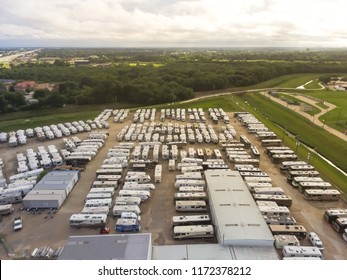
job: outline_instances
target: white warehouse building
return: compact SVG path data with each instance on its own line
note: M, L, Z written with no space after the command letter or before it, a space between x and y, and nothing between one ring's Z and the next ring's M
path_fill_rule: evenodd
M274 239L253 198L238 171L222 170L208 170L204 172L206 180L212 217L214 221L216 234L219 244L223 245L238 246L251 246L262 247L266 246L273 247Z
M25 197L22 202L24 208L52 208L59 209L79 179L80 175L80 171L52 171L45 175Z

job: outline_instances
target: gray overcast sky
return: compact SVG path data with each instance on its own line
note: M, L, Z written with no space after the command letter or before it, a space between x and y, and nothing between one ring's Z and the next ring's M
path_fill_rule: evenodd
M347 47L347 0L342 0L0 0L0 46L45 46L108 47L184 47L188 46L209 47L259 47L263 46L302 47Z

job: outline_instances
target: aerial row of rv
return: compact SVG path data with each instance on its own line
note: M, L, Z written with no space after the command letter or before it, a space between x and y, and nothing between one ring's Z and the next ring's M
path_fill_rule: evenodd
M176 215L172 217L173 235L173 239L207 238L211 238L215 235L211 217L208 213L208 195L206 191L206 182L203 177L203 171L209 169L230 169L222 158L219 149L214 149L213 152L212 158L208 158L190 157L183 149L181 152L181 162L177 164L177 169L181 171L181 174L176 175L175 186L176 190L178 190L174 195L175 208L178 213L182 213L184 215ZM175 165L174 159L170 159L168 162L173 161L173 165ZM175 169L168 168L170 171ZM203 150L201 155L204 155Z
M106 227L108 215L112 207L112 216L119 217L116 222L115 230L119 232L136 232L140 230L140 217L141 211L139 207L140 203L150 198L150 192L155 190L155 185L150 183L151 178L145 171L147 165L131 162L133 171L125 172L131 157L131 152L134 148L134 143L120 143L108 151L107 158L96 172L96 179L92 184L90 192L86 195L84 208L77 214L73 214L70 218L70 225L73 227ZM156 165L155 172L155 182L161 182L161 165ZM121 184L123 189L119 190L115 200L113 199L115 192Z
M250 189L263 215L271 230L275 237L275 245L278 249L283 248L283 254L284 258L301 256L310 257L317 257L320 253L314 248L303 247L295 248L284 246L287 245L300 245L298 239L308 237L312 245L317 247L321 252L323 249L323 245L316 234L311 232L307 235L305 228L300 225L296 225L295 219L289 215L289 210L285 206L289 207L292 203L291 197L286 196L282 189L277 187L272 187L270 179L263 173L256 173L255 167L250 167L257 177L258 188ZM265 147L265 154L269 156L274 163L278 163L282 173L286 174L289 183L303 193L305 200L334 201L339 200L340 192L332 187L332 185L319 177L319 173L310 165L304 161L297 161L297 157L291 149L282 145L280 140L253 116L247 113L234 113L244 126L254 128L248 133L257 133L257 138L261 140L261 145ZM335 218L328 219L333 225L336 232L343 233L344 239L346 236L347 220L344 215L344 210L340 209L326 210L325 218L330 212L336 214ZM287 232L292 236L282 235ZM274 217L269 219L269 213ZM244 177L245 173L239 172ZM264 194L270 195L266 198ZM254 127L261 130L255 130ZM313 252L311 256L309 252ZM250 175L250 173L245 174Z
M9 146L14 147L18 145L25 145L27 142L27 138L32 138L36 136L38 140L43 141L48 139L49 140L56 138L66 137L77 133L85 132L89 132L94 129L108 129L109 125L107 121L110 116L113 115L117 117L119 115L124 120L128 114L128 110L114 110L106 109L98 116L93 120L87 120L85 123L83 120L63 123L58 123L57 125L53 125L33 128L29 128L25 130L21 129L17 131L5 132L0 132L0 143L8 142Z
M188 143L192 144L196 143L213 143L217 144L219 141L232 140L236 132L228 124L221 133L217 134L214 130L212 125L206 126L202 120L194 118L194 123L188 123L185 125L177 123L156 123L155 120L156 109L139 109L135 115L133 120L135 123L129 126L125 126L120 132L117 137L117 141L128 141L151 142L169 143L174 142L178 144ZM204 113L200 108L196 113L197 115L202 117ZM172 114L166 116L174 116L174 109ZM145 120L150 120L150 124ZM224 112L221 108L220 110L224 113ZM176 118L172 119L176 121Z
M38 176L46 169L63 164L63 161L69 159L64 155L63 150L59 152L57 148L53 145L48 145L48 152L45 147L39 146L36 151L33 149L27 149L25 153L17 153L18 169L17 167L18 174L10 176L8 182L5 178L1 180L0 199L0 204L7 209L13 209L12 204L21 202L26 195L33 189L37 181ZM98 132L94 132L89 135L95 137L94 134L101 135L103 139L87 139L82 141L76 137L72 138L76 146L76 151L80 146L90 151L94 147L99 147L95 151L96 153L103 144L106 134L102 134Z

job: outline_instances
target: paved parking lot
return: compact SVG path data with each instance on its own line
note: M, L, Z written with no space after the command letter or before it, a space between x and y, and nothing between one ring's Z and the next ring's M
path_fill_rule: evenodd
M4 216L0 226L0 232L4 237L10 253L20 256L37 247L48 246L55 248L63 246L70 235L100 234L98 229L84 228L78 229L69 227L69 219L72 214L77 213L83 208L85 195L89 192L91 184L95 177L95 173L106 157L108 149L117 144L116 136L123 127L132 123L132 113L123 124L110 122L109 136L104 146L92 161L88 164L79 181L60 209L54 213L48 209L35 214L20 210L21 205L15 205L16 211L9 216ZM304 200L302 194L288 184L285 176L281 174L277 165L273 164L269 158L263 153L264 149L254 135L248 133L244 127L230 114L231 123L239 134L246 135L253 145L257 147L261 154L261 170L268 173L272 179L274 186L282 187L293 200L293 204L290 208L291 213L299 224L304 225L308 231L314 230L321 238L325 246L324 259L347 259L347 242L343 241L341 235L336 233L323 219L323 214L326 209L333 207L347 208L346 203L341 200L337 202L312 202ZM174 186L175 176L179 171L168 171L168 161L163 161L163 178L161 183L156 183L156 188L150 199L141 204L142 215L141 226L141 232L151 232L153 245L185 244L198 243L209 243L218 242L214 240L193 240L177 241L172 238L171 217L176 214L173 198L176 190ZM57 139L41 142L31 138L26 146L10 147L6 144L0 144L0 152L5 164L5 175L9 176L15 174L16 164L16 153L23 152L28 148L35 148L41 145L47 146L53 143L59 149L63 148L63 139ZM23 230L14 233L12 225L13 218L18 215L23 215ZM208 147L215 148L219 146L212 144L194 144L186 147L204 148ZM108 220L108 224L111 228L111 233L114 233L115 220L111 215ZM0 248L0 259L8 258L5 250ZM218 135L220 130L221 122L213 127ZM88 138L87 132L76 135L82 139ZM148 174L154 177L154 169L149 169ZM309 245L308 240L304 240L302 244ZM227 156L223 152L224 159ZM228 162L231 168L234 166ZM185 124L183 121L178 123ZM159 121L158 115L156 121Z

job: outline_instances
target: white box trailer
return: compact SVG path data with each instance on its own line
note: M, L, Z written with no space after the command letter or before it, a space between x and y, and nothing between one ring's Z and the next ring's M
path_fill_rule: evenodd
M96 177L98 181L112 181L119 182L119 180L120 180L122 176L120 175L99 175Z
M150 192L148 191L129 190L128 190L120 190L118 195L124 197L138 197L142 200L140 201L144 201L150 198Z
M183 162L177 164L177 170L181 170L182 167L196 167L199 165L196 163L181 163Z
M81 212L81 213L86 214L104 214L108 215L110 211L109 207L105 206L100 206L102 207L84 207Z
M106 206L110 208L111 208L112 204L112 199L110 198L106 199L95 199L87 200L85 203L84 207L95 207Z
M131 212L137 214L135 215L139 215L141 214L141 210L140 210L139 206L135 205L115 205L112 210L113 216L120 216L125 212Z
M195 163L200 166L202 165L203 161L203 159L197 158L193 158L187 157L189 158L182 158L181 163Z
M157 164L155 168L154 178L155 182L156 183L160 183L162 179L162 166L161 164Z
M96 188L91 188L89 192L90 193L109 193L113 196L115 192L115 190L113 187L109 187L101 188L103 187L98 188L98 187Z
M123 186L123 190L142 190L151 191L155 190L155 185L153 184L140 184L136 182L125 182Z
M202 177L201 172L187 172L185 173L176 175L176 180L198 180L202 179Z
M115 205L140 205L141 201L141 198L139 197L127 197L117 196L115 200Z
M127 175L124 180L126 182L130 182L145 183L149 183L151 179L149 175Z
M123 168L122 164L102 164L100 168L101 169L123 169Z
M170 159L169 162L168 167L169 171L175 171L176 167L175 166L175 160L174 159Z
M259 194L272 195L285 195L285 193L283 189L279 187L272 187L268 188L254 188L253 190L255 194Z
M201 172L203 171L203 167L201 166L190 166L188 167L182 167L181 170L182 173L193 172Z
M85 201L89 200L100 199L107 199L111 198L112 200L112 195L111 193L101 192L91 192L93 193L88 193L86 196Z
M176 180L175 185L176 188L183 187L206 187L206 182L203 180Z
M96 170L96 174L97 176L102 175L121 175L123 171L123 169L121 168L119 169L100 169Z
M111 180L99 181L98 180L93 182L91 188L113 188L114 190L118 189L119 185L119 181L113 180L112 182ZM105 179L104 177L103 179Z
M271 183L267 183L251 182L246 182L247 188L248 186L249 191L253 192L255 188L271 188L272 186L272 184Z

